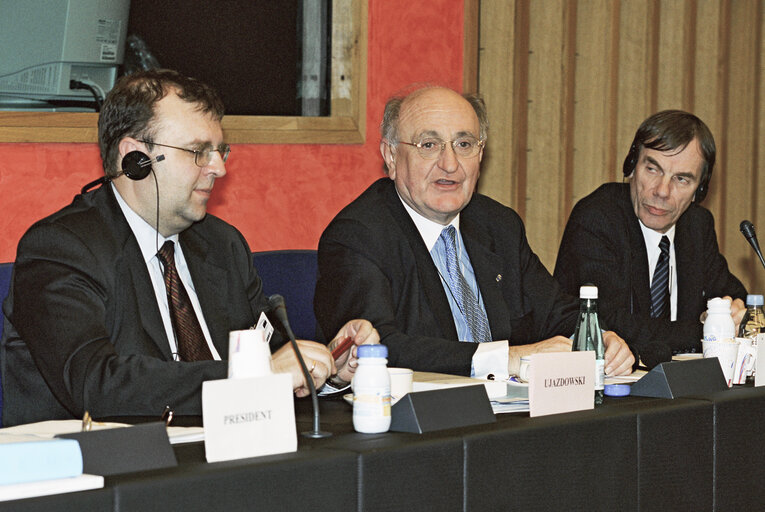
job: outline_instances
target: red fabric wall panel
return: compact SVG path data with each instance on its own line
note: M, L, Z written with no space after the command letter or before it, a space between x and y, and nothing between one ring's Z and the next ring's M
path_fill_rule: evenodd
M386 98L414 82L431 82L459 89L462 83L463 3L450 0L432 0L425 4L403 0L369 0L368 64L367 75L367 139L364 145L235 145L227 165L228 175L217 182L208 210L238 227L255 251L279 249L315 249L323 229L336 213L382 174L378 128ZM83 185L103 174L96 144L0 144L0 262L15 260L17 240L32 223L68 204Z

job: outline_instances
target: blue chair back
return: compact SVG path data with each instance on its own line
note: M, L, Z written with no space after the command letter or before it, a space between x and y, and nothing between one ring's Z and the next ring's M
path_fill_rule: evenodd
M10 285L13 266L13 263L0 263L0 309L9 292ZM0 427L2 427L2 407L3 403L2 388L2 374L0 373ZM4 326L4 315L0 313L0 338L1 340ZM2 367L2 363L0 360L0 372Z
M253 263L263 283L263 290L266 295L279 294L284 297L290 325L297 339L316 340L316 321L313 309L313 300L318 270L317 252L313 250L278 250L258 252L253 253Z

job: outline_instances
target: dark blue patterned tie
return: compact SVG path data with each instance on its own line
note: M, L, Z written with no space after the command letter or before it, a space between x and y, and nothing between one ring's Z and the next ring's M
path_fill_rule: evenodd
M655 268L651 286L651 318L669 318L670 309L669 292L669 259L670 261L669 253L670 243L668 238L665 234L661 239L659 246L661 252Z
M164 277L172 325L177 339L177 348L181 361L196 361L213 359L212 355L186 290L179 276L174 260L174 242L166 241L157 254L164 268Z
M440 237L444 244L446 251L446 266L452 292L457 303L464 316L471 333L474 342L486 342L492 340L487 317L485 312L481 307L460 269L457 255L456 230L453 226L448 226L442 230Z

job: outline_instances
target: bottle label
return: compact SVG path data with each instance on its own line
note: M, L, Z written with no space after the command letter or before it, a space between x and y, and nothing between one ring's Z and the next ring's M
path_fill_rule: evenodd
M604 388L605 374L604 370L605 366L605 363L604 359L596 359L595 372L595 390L603 390Z
M391 401L390 394L361 392L354 394L353 405L353 415L359 417L390 417L391 413Z

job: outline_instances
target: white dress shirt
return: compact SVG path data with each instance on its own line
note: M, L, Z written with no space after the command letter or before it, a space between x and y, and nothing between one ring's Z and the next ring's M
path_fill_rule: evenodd
M444 277L447 273L445 261L438 252L433 250L445 226L424 217L409 206L399 195L400 200L416 226L437 268L453 316L459 339L464 340L469 338L469 328ZM506 340L489 342L477 343L471 366L471 376L478 377L484 377L489 374L493 374L497 379L506 379L508 375L509 354L508 349L510 343ZM480 308L485 309L469 257L464 247L459 226L459 213L450 223L457 231L456 239L458 247L460 270L478 299Z
M111 186L119 205L133 233L137 240L150 276L161 315L171 350L177 360L178 348L172 325L163 273L156 253L167 240L174 241L174 258L179 276L188 294L208 345L215 361L221 359L212 341L191 277L177 234L165 238L135 212L130 207L120 195L112 183Z
M670 314L671 321L675 321L677 317L677 279L674 238L676 229L675 224L665 233L658 232L647 227L639 220L646 247L647 252L649 276L649 287L653 279L653 275L661 252L659 246L662 236L666 235L670 242L670 273L669 280L670 302L671 309Z

